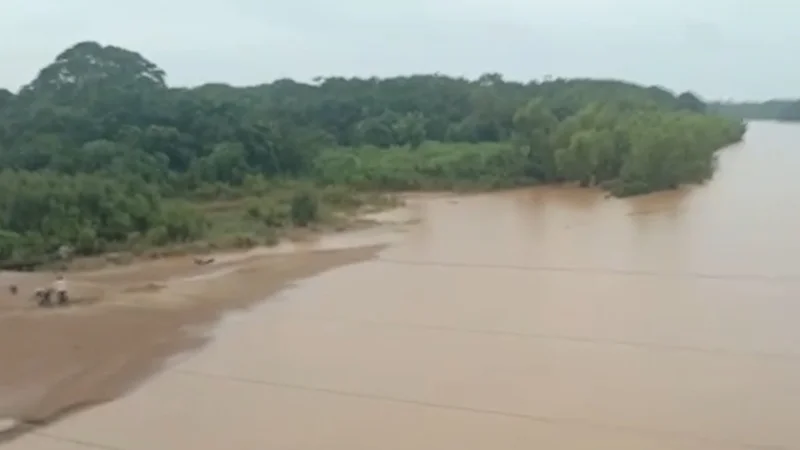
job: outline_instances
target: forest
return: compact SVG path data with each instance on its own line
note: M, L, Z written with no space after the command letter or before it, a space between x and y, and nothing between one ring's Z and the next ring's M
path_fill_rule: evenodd
M17 92L0 89L0 260L15 263L52 260L66 245L79 255L207 241L222 235L230 245L251 245L275 241L276 232L290 226L308 226L335 211L374 201L378 192L432 189L489 189L549 183L573 183L604 188L618 196L635 195L704 181L714 173L716 150L743 138L745 124L712 111L698 96L614 80L564 79L523 82L506 81L499 73L488 73L474 80L436 74L375 78L318 78L308 84L285 79L250 87L209 84L191 88L168 86L164 70L135 51L83 41L66 49ZM223 208L227 201L241 206L237 209ZM248 223L247 235L241 235L241 223Z
M763 120L792 122L796 121L800 121L800 100L778 99L774 99L762 102L723 102L713 103L709 105L710 111L730 118L744 120Z

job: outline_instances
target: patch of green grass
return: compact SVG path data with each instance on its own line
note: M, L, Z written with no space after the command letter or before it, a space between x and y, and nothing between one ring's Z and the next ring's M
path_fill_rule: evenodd
M378 210L398 205L397 197L373 192L362 193L346 186L334 186L316 187L308 183L293 183L289 185L284 184L267 192L263 191L233 200L194 203L193 207L203 215L207 224L205 240L214 248L246 248L261 245L274 245L293 228L301 228L341 230L347 228L349 223L358 212L366 208Z
M335 148L324 151L315 161L315 176L326 183L350 186L360 190L369 189L394 191L411 190L474 190L497 189L523 185L535 184L536 180L526 176L529 162L526 154L508 142L480 143L425 142L420 148L396 147L385 149L375 147Z

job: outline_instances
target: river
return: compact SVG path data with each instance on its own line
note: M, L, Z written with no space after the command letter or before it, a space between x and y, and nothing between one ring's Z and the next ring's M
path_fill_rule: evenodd
M253 310L227 319L213 343L198 353L182 359L126 398L76 415L6 445L8 449L231 450L446 450L528 449L699 450L759 448L800 449L800 220L800 126L753 122L744 142L721 152L718 174L706 186L619 201L590 190L547 188L461 197L420 197L410 202L421 220L373 260L336 269L303 282Z

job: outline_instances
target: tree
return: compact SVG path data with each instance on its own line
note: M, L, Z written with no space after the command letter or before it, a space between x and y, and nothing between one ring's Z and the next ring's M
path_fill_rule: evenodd
M542 180L554 180L556 173L553 149L551 145L551 137L558 125L558 120L540 97L529 101L526 105L518 110L514 115L513 122L516 144L528 153L530 160L531 174Z
M0 110L4 109L5 108L12 102L14 98L14 94L10 91L9 90L0 88Z
M692 93L690 92L685 92L680 94L677 98L679 108L694 112L700 113L704 113L707 107L705 103Z
M620 195L642 193L705 180L714 172L716 150L741 138L746 128L740 120L723 118L719 112L737 110L735 105L706 105L690 91L676 95L658 86L642 86L618 80L552 79L524 83L505 80L501 74L489 72L474 80L437 74L376 78L323 77L309 84L286 79L247 88L211 83L194 88L170 88L163 70L135 51L83 41L63 51L17 94L0 89L0 259L52 258L63 245L85 254L146 243L161 245L201 238L209 227L188 200L242 197L249 194L269 195L272 184L298 178L318 184L342 184L361 189L443 189L470 186L489 188L567 181L586 185L599 184ZM265 201L248 217L270 227L282 226L289 220L304 226L320 218L320 198L312 187L286 196L281 207L267 208ZM789 120L800 119L800 102L781 101L755 106Z
M96 42L87 41L78 43L59 54L53 62L41 70L36 78L22 89L22 94L33 94L38 96L47 93L54 94L66 91L73 92L90 89L94 86L105 86L147 88L166 88L165 72L138 53L114 46L103 46Z
M417 149L425 141L426 133L425 129L426 123L425 119L420 113L408 113L397 121L394 129L397 139L397 144L402 145L407 145L413 149Z

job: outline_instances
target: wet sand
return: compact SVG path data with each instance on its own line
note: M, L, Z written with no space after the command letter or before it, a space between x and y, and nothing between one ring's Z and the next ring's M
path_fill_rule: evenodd
M265 450L440 450L533 449L582 450L800 450L800 301L800 239L800 182L795 169L800 163L800 126L753 124L744 143L724 151L716 177L705 186L630 199L610 199L598 191L547 187L503 193L446 198L423 196L411 203L421 221L372 258L335 268L303 280L219 324L207 346L170 364L126 396L68 417L3 445L3 450L77 450L96 448L119 450Z
M360 248L277 254L240 254L216 255L221 263L200 267L191 262L190 258L176 258L69 275L70 288L77 301L72 307L45 309L38 308L27 298L36 286L46 286L52 275L3 273L0 278L3 288L13 282L20 286L20 293L13 297L5 288L0 298L0 417L16 421L18 425L0 435L0 439L15 437L35 426L47 424L67 414L120 396L178 352L194 349L207 340L207 328L225 312L248 306L285 287L294 281L338 266L372 258L380 248L374 245Z

